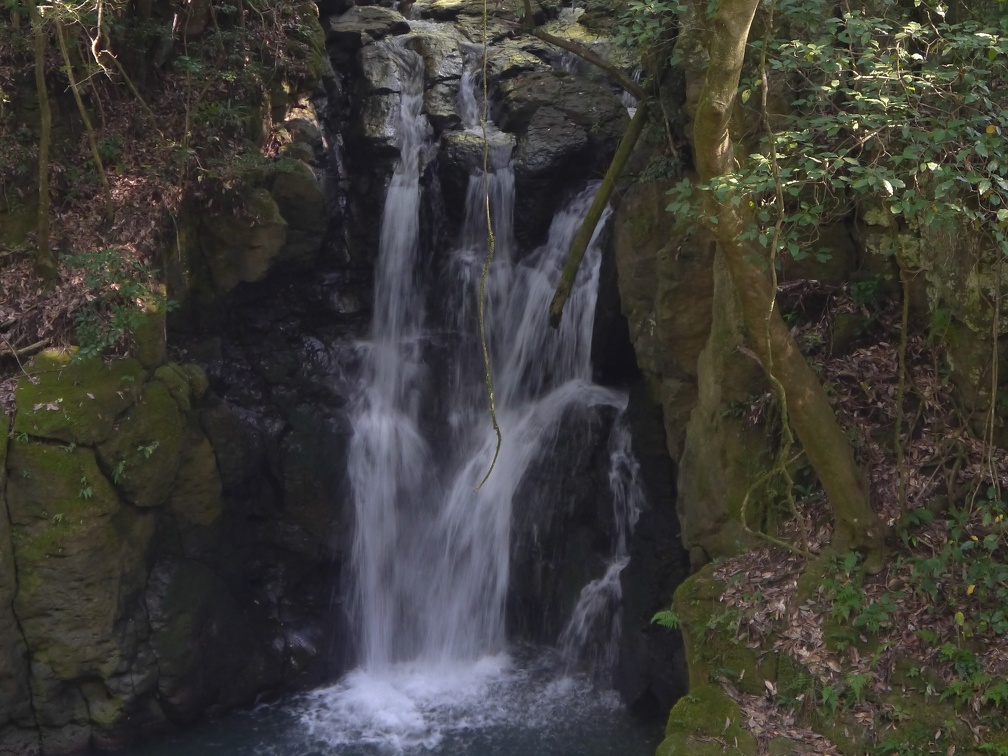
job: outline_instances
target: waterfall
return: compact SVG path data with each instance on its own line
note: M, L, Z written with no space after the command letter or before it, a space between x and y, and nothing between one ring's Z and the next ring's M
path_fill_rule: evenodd
M561 634L560 643L562 655L569 666L586 663L597 675L603 678L615 667L621 628L620 611L622 592L620 574L629 561L627 539L636 523L644 501L644 493L640 480L639 464L632 450L630 432L622 415L610 433L609 446L610 459L609 482L613 497L614 534L611 560L603 577L592 581L583 588L571 618Z
M405 501L422 497L430 451L418 427L421 362L420 345L423 303L416 279L419 232L421 150L431 131L421 111L423 103L423 60L418 54L391 43L385 48L400 67L402 87L396 131L401 145L400 158L389 187L383 212L375 285L374 312L371 338L365 362L365 388L354 417L354 433L349 456L349 473L354 495L356 521L353 555L355 574L354 604L360 625L363 664L367 667L385 666L396 656L398 628L406 622L403 572L408 569L400 552Z
M513 237L515 178L511 161L514 139L486 123L490 160L470 175L463 224L456 248L444 254L438 269L419 265L421 178L427 156L433 153L430 128L422 112L424 89L423 60L403 46L408 37L381 42L400 74L399 108L392 124L401 150L383 210L371 333L364 350L362 385L353 403L349 473L355 511L351 605L357 632L359 667L334 688L320 694L304 721L334 742L353 730L358 738L426 747L437 740L432 711L446 709L455 717L466 701L482 700L512 670L504 627L512 544L512 501L533 463L551 454L562 419L571 411L601 406L617 417L609 436L610 480L614 516L610 566L603 577L586 587L561 640L565 656L612 664L618 629L619 578L641 495L622 412L627 396L591 382L590 349L601 255L597 239L590 244L559 330L548 326L548 308L566 256L598 187L593 183L571 198L554 218L546 240L537 250L518 250ZM497 412L503 439L496 467L484 486L476 490L493 457L496 438L490 426L478 326L478 286L487 248L487 197L497 247L486 285L486 331L496 387ZM466 128L481 133L475 67L470 64L462 78L458 100ZM443 349L437 371L432 366L433 342ZM430 408L444 410L433 429ZM592 629L605 624L604 640Z

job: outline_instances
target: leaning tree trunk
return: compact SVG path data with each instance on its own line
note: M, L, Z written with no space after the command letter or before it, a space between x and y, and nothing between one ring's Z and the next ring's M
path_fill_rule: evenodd
M34 70L40 117L40 129L38 153L38 203L37 248L35 260L35 268L38 275L46 281L54 281L56 274L56 262L49 243L49 152L51 141L52 118L45 77L45 60L47 44L47 38L41 15L34 0L24 0L34 35Z
M848 440L838 424L821 383L801 353L776 308L770 309L775 294L766 275L752 260L764 257L739 238L749 222L738 208L709 196L710 214L717 219L715 232L741 306L743 319L753 348L764 368L784 391L792 426L829 499L835 518L834 548L861 550L870 569L880 569L885 527L870 506L867 480L858 468ZM738 87L748 36L759 0L720 0L710 21L708 66L695 117L693 139L696 165L701 181L707 182L731 170L735 151L728 129Z
M646 102L641 102L618 146L609 168L604 177L586 217L573 241L550 306L549 315L551 325L556 329L561 321L563 310L575 283L578 270L599 222L619 179L648 119L648 106Z

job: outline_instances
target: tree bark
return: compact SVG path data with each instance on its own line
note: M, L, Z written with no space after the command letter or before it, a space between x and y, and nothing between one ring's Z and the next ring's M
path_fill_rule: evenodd
M34 0L24 0L34 37L34 71L37 94L39 103L40 127L38 154L38 199L37 248L35 259L35 269L37 274L48 283L56 278L57 268L55 258L50 247L49 236L49 153L51 141L52 119L45 76L45 60L47 45L47 38L41 15Z
M579 267L599 221L620 176L641 134L648 117L647 104L642 101L621 140L611 163L594 198L591 206L578 232L573 241L550 307L550 323L555 329L560 324L564 307L572 289Z
M771 309L775 294L765 273L752 259L766 259L762 252L738 238L750 223L736 207L708 197L708 213L717 220L715 232L741 306L743 318L751 343L765 371L779 382L784 391L792 426L830 501L835 521L834 548L855 549L862 553L870 570L880 569L886 528L870 506L867 480L857 466L850 444L837 422L818 377L805 360L776 308ZM728 128L739 82L748 36L759 0L721 0L715 9L710 28L708 66L695 118L693 137L696 168L704 183L730 171L734 161L734 147Z
M62 21L57 17L55 21L58 42L63 59L69 84L75 101L85 127L92 158L102 186L105 205L105 221L111 224L114 214L114 205L108 180L98 148L93 127L83 102L73 71L72 64L66 44Z

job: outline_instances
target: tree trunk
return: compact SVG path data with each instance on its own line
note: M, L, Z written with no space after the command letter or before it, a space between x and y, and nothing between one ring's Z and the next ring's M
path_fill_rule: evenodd
M55 21L58 42L63 59L69 84L80 115L84 124L92 158L102 186L105 205L104 215L106 223L111 224L114 214L114 205L108 180L98 148L93 127L83 102L73 71L72 64L67 47L62 21L57 17Z
M821 383L801 353L776 308L771 309L775 294L764 272L752 260L765 258L761 251L738 239L749 224L737 208L709 197L709 214L717 219L716 234L739 301L751 344L763 367L782 387L793 427L829 499L835 518L834 548L860 550L870 571L881 568L885 526L870 507L867 481L857 467L850 444L838 424ZM728 128L741 73L747 39L759 0L720 0L710 23L708 66L695 117L693 139L696 167L704 183L732 170L735 149Z
M573 241L550 307L550 323L555 329L559 326L565 304L573 287L579 267L599 221L632 152L641 134L648 117L647 103L641 102L620 142L609 168L604 177L586 217Z
M52 118L45 77L45 60L47 45L47 37L43 24L43 20L34 0L25 0L25 4L34 35L34 70L40 117L40 130L38 152L38 203L37 248L35 260L35 268L38 275L46 281L54 281L57 271L56 262L49 243L49 152L51 141Z

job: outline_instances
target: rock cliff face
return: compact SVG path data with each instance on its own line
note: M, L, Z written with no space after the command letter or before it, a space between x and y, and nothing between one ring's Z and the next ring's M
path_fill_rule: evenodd
M236 495L265 461L267 445L244 425L242 418L210 395L203 368L173 363L147 368L136 361L73 363L67 354L45 353L34 360L18 390L18 410L4 455L6 517L0 519L0 586L4 599L0 676L4 721L0 742L9 753L64 753L122 745L155 730L190 722L207 712L250 703L263 692L305 683L307 661L325 655L339 626L327 587L337 580L338 561L328 534L338 533L338 499L327 497L325 510L303 489L308 447L316 430L309 421L273 451L283 485L294 491L281 512L267 496Z

